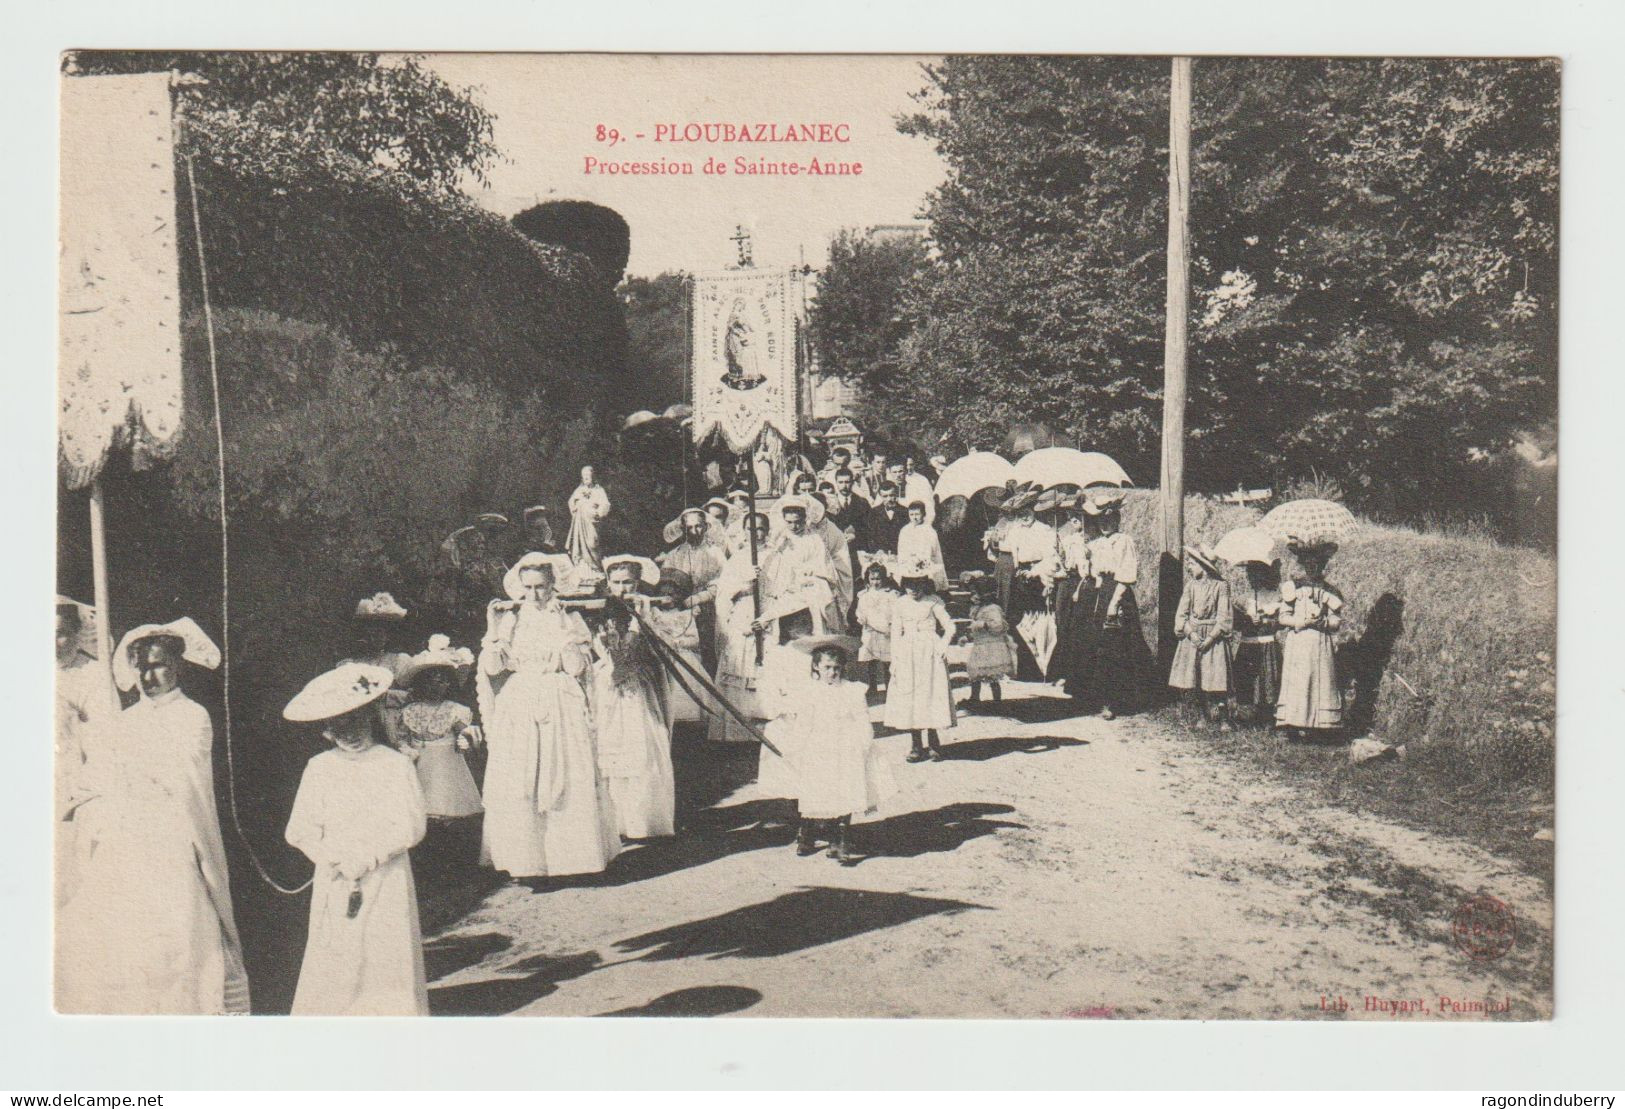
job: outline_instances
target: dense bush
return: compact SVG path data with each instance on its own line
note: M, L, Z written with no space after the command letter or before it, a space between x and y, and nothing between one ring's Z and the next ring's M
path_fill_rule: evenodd
M630 253L630 229L624 218L614 210L592 202L577 200L559 200L538 204L515 215L512 222L520 232L539 243L560 246L584 256L592 261L602 282L612 288L621 282Z

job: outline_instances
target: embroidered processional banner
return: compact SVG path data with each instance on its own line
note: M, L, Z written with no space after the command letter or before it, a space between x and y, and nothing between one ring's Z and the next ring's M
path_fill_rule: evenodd
M735 452L749 450L765 427L771 427L789 441L798 435L797 355L795 277L789 270L745 270L694 278L692 359L693 429L698 442L719 431Z
M169 73L120 76L70 76L62 78L60 263L59 458L61 473L68 486L78 488L94 480L112 447L128 444L137 469L172 454L182 417L180 320L175 227L177 220Z

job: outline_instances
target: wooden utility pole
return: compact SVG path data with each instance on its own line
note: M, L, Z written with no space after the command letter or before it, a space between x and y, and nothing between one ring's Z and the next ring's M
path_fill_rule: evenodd
M1161 556L1159 566L1158 654L1164 672L1171 662L1174 647L1173 622L1182 587L1185 408L1187 373L1188 269L1192 58L1174 57L1171 66L1168 188L1167 279L1161 472Z

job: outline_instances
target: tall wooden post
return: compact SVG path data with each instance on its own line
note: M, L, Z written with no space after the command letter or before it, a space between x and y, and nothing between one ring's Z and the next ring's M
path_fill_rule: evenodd
M115 712L121 707L112 674L113 651L112 622L109 595L103 487L99 476L92 481L89 500L89 519L92 554L93 598L97 633L98 667L105 679L105 690L109 710Z
M1174 647L1173 624L1182 584L1185 410L1187 374L1188 267L1192 58L1174 57L1171 66L1168 192L1167 275L1162 443L1160 484L1161 494L1161 556L1159 563L1158 655L1164 671L1171 662Z

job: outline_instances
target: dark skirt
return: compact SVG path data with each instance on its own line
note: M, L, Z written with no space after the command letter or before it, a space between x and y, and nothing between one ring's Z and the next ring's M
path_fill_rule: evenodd
M1012 586L1015 576L1015 564L1011 554L1000 550L996 556L994 573L998 602L1001 608L1008 617L1011 612L1011 598Z
M1067 672L1062 675L1068 694L1089 711L1110 707L1114 713L1134 712L1144 707L1155 665L1141 627L1137 603L1132 587L1125 588L1116 619L1108 621L1105 614L1116 584L1108 580L1094 589L1086 588L1074 620L1076 628Z
M1282 649L1278 641L1272 639L1266 643L1237 642L1234 650L1232 680L1235 699L1239 706L1254 706L1262 718L1273 718L1280 690Z
M1017 651L1016 679L1022 681L1040 682L1045 680L1045 674L1031 648L1020 633L1019 626L1023 616L1046 608L1043 582L1035 578L1015 575L1013 569L1009 592L1009 603L1005 608L1008 623Z
M1068 681L1078 671L1083 619L1087 612L1090 591L1087 587L1079 591L1080 577L1074 570L1057 582L1055 595L1056 645L1045 676L1049 682ZM1075 593L1079 599L1074 601Z

